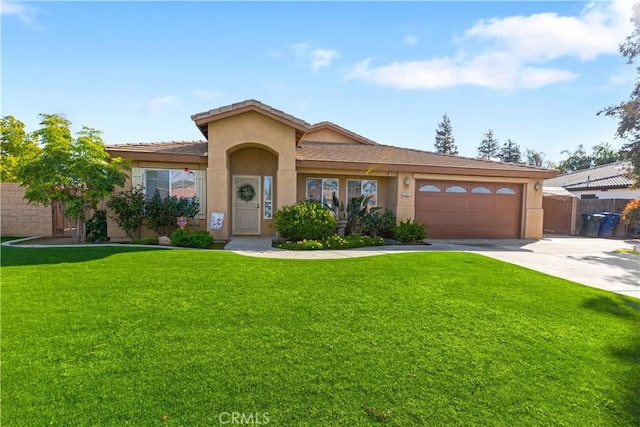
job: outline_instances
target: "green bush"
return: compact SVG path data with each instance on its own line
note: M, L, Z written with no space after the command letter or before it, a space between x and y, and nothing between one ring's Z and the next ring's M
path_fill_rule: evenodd
M426 225L418 223L414 220L410 219L405 220L407 221L400 221L398 225L395 227L394 232L397 240L404 243L423 240L427 237Z
M284 242L277 245L278 248L293 250L309 250L344 249L373 246L380 246L384 245L384 239L380 237L375 237L353 234L348 236L342 237L334 234L322 240L303 240L292 242Z
M396 225L396 217L393 211L387 210L381 214L380 212L380 208L373 208L363 215L362 220L362 233L371 236L376 237L380 236L386 238L390 238L394 236L394 229Z
M311 201L305 201L292 205L283 207L274 214L274 228L283 238L295 241L308 240L321 240L332 235L335 231L336 225L336 220L331 211L323 207L319 202Z
M184 198L178 198L174 196L162 198L158 190L156 190L153 196L146 204L146 212L150 228L154 230L160 236L169 236L177 227L177 218L184 216L194 221L195 217L200 209L199 200L195 197L190 199Z
M178 228L171 235L171 241L173 246L203 249L208 249L213 247L213 237L206 231L199 231L189 232L184 229Z
M86 226L86 240L95 242L96 241L108 241L107 232L107 218L106 211L101 209L97 209L91 218L87 221Z
M138 186L126 191L121 191L111 196L110 200L107 201L107 207L113 211L113 218L120 228L126 232L127 237L132 239L140 237L141 226L145 216L145 197L143 187Z

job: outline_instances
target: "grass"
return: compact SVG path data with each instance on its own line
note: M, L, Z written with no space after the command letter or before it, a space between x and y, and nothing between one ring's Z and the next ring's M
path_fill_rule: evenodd
M224 252L170 250L147 248L94 247L38 249L2 248L2 425L207 426L231 421L232 412L270 425L612 425L640 425L640 301L582 286L473 254L455 253L412 253L339 260L283 260L252 258Z

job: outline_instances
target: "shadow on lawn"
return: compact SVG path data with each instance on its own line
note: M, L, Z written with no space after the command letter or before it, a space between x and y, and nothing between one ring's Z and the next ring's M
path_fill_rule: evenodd
M613 298L601 296L601 297L590 298L583 303L583 307L605 314L614 315L621 318L630 323L630 330L636 332L631 335L628 345L621 347L613 347L608 349L612 355L619 359L622 364L631 366L628 370L626 390L626 407L629 413L640 423L640 394L637 393L640 388L640 332L640 300L621 296Z
M39 265L52 264L85 262L105 258L112 255L117 254L133 252L168 250L155 247L100 246L92 247L62 247L32 248L16 246L2 246L0 260L0 266L5 267L16 266Z

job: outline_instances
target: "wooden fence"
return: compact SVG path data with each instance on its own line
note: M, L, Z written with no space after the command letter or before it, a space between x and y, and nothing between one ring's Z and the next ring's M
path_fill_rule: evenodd
M603 213L601 212L617 213L621 214L630 199L578 199L576 218L576 229L578 233L582 230L582 215L584 214ZM615 231L614 237L624 237L625 233L624 224L619 224Z

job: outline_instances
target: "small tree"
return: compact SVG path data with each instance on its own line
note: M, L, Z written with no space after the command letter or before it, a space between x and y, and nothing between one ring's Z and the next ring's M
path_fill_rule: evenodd
M126 191L121 191L111 197L107 202L107 207L113 211L113 218L120 228L125 231L127 237L132 239L136 238L140 239L142 223L145 217L145 209L146 201L143 187L138 186Z
M508 139L502 147L498 156L502 162L517 163L521 163L522 161L521 153L519 145L510 139Z
M602 142L592 148L592 153L591 158L592 162L592 166L598 166L613 163L623 159L619 151L614 150L610 143Z
M25 187L25 198L30 202L48 206L55 202L64 202L66 209L64 214L68 219L74 240L84 242L86 237L85 231L86 221L91 211L97 209L98 203L118 186L124 185L127 165L123 159L111 157L107 151L100 136L101 132L91 128L83 127L77 138L73 138L70 131L70 122L62 116L53 114L41 114L41 128L33 133L43 148L36 158L18 168L17 177L21 185Z
M446 154L457 155L458 151L453 134L452 133L452 128L450 120L446 114L444 114L442 122L438 125L438 129L436 130L435 143L434 145L436 152Z
M25 125L20 121L9 115L10 116L3 116L0 122L0 182L19 182L17 175L19 167L34 160L40 153L40 148L35 142L32 136L25 131Z
M499 152L500 151L499 142L495 137L493 132L490 128L484 135L484 137L481 142L477 149L477 157L481 159L485 159L489 160L498 158Z

